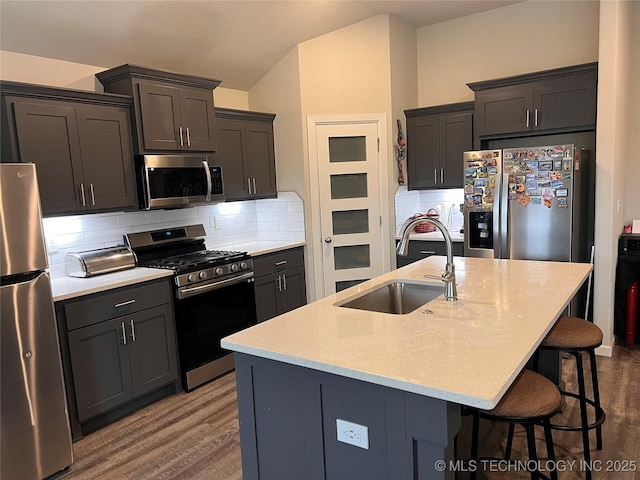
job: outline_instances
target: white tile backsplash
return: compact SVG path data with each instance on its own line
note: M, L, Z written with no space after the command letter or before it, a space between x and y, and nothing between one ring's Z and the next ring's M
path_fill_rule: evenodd
M277 199L268 199L238 202L228 202L212 205L170 210L158 210L142 212L116 212L48 218L43 219L45 236L48 250L49 271L53 279L65 276L65 256L67 252L76 252L119 245L123 245L123 235L127 233L197 224L203 224L207 235L206 244L208 248L224 248L234 244L262 240L305 241L303 203L295 192L279 192Z
M451 231L459 231L463 223L463 216L459 209L460 204L462 204L464 199L463 189L414 190L409 191L406 186L400 186L396 192L395 199L396 229L396 233L399 233L402 225L408 218L417 213L427 213L430 208L434 208L439 212L441 222Z

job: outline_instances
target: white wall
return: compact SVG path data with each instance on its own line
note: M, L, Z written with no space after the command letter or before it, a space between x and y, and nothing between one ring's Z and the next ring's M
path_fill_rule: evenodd
M5 80L64 88L100 92L105 92L103 87L94 74L116 66L106 67L88 65L0 50L0 79ZM242 91L217 87L214 91L215 105L221 107L241 109L248 109L248 93Z
M640 2L634 1L628 4L629 11L628 13L630 24L628 45L634 45L635 52L629 51L629 70L628 91L625 97L629 105L628 111L627 132L626 136L628 148L624 160L624 177L626 181L625 189L626 193L624 204L624 223L629 224L634 219L640 219L640 162L638 152L640 152L640 80L640 56L638 52L640 48Z
M598 17L599 1L528 1L417 29L419 106L428 106L474 100L473 92L465 85L468 83L583 63L598 61Z

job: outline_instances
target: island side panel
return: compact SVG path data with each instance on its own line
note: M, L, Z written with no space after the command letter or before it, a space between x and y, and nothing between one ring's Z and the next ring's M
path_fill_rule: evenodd
M244 477L259 480L290 478L346 480L354 478L381 479L452 479L450 472L437 472L435 460L453 461L453 440L460 427L460 409L459 405L349 378L235 352L243 473ZM352 432L368 449L338 441L338 419L366 428L366 443L362 438L360 430Z

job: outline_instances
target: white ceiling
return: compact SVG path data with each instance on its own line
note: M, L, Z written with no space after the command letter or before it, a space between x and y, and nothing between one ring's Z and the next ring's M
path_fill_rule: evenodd
M0 0L0 46L3 50L109 68L126 63L214 78L222 81L221 87L248 90L297 44L324 34L380 14L390 14L416 27L424 26L508 5L518 1L496 0L408 0L386 1L320 0L258 1L232 0L151 0L135 1L113 0L34 0Z

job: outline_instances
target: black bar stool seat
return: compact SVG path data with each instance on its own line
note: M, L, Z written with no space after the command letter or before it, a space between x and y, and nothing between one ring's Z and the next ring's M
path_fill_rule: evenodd
M537 456L534 429L536 425L543 425L548 458L551 465L555 465L555 456L552 438L550 419L561 408L562 400L561 394L556 385L545 377L530 370L523 370L516 379L495 408L491 410L473 409L467 409L473 417L471 455L472 459L478 459L479 418L484 418L490 420L509 424L509 435L505 452L505 460L510 460L513 432L516 424L522 425L525 429L527 438L529 461L537 465ZM539 471L535 470L530 472L532 479L541 478L548 478ZM557 472L554 467L550 472L551 479L557 479ZM476 472L472 471L470 475L471 480L476 478Z

